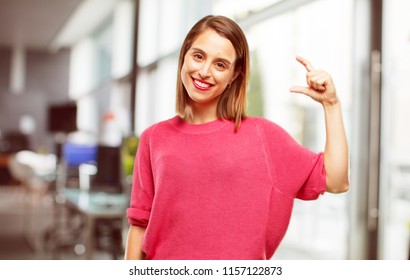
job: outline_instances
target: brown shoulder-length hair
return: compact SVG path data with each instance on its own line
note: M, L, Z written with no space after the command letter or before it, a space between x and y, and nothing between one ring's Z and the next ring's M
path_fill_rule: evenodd
M203 18L194 25L188 33L182 45L179 58L176 94L176 111L179 116L188 118L192 117L192 109L189 103L190 101L188 94L182 82L181 75L181 70L184 63L184 59L187 52L191 47L197 37L206 30L211 29L230 41L234 47L236 54L236 59L234 65L234 73L235 79L225 90L221 95L217 107L217 115L219 119L225 119L235 121L235 131L237 131L241 122L246 116L246 94L249 72L249 47L245 36L241 28L232 20L223 16L214 16L210 15Z

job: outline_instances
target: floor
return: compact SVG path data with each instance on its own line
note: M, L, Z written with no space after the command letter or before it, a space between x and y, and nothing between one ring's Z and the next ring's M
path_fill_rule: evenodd
M36 234L26 234L33 232L39 232L32 229L26 228L28 224L25 205L34 203L31 201L27 201L23 187L19 186L0 186L0 260L49 260L53 259L78 260L84 259L84 248L80 242L75 246L67 246L57 251L52 245L51 247L47 233L51 232L54 210L52 199L46 198L41 201L41 212L36 213L43 218L34 226L40 225L44 234L38 235L43 238L38 238L37 242L33 242L32 238ZM103 260L108 259L114 259L113 255L109 252L97 249L94 253L93 259ZM39 242L44 245L42 249L40 249L34 245ZM122 259L123 255L117 255L115 259ZM29 208L28 211L31 211L38 208Z
M84 249L80 240L75 247L72 243L61 250L57 250L50 244L48 235L51 231L55 208L51 197L46 197L40 201L28 201L22 186L0 186L0 260L49 260L53 259L78 260L84 259ZM303 218L301 223L295 223L290 225L287 235L275 255L273 259L303 259L307 260L324 259L345 259L345 250L343 243L340 247L333 245L341 242L328 243L322 235L309 229L306 225L312 224L312 221L304 221ZM391 238L397 246L392 246L392 241L387 247L386 259L408 259L410 222L408 228L400 231L392 229L389 233L396 238ZM333 237L330 241L343 240L344 233L347 229L338 227L333 221L338 220L333 213L332 219L320 216L320 213L315 213L315 217L320 217L321 222L325 225L318 231ZM123 253L115 255L106 250L95 250L92 258L97 260L116 259L123 259ZM31 223L27 218L27 212L38 208L43 209L35 214L41 216L31 229L26 226ZM309 246L302 246L297 241L303 242L304 236L308 236L310 240L315 240L310 236L317 236L317 242L308 242ZM36 234L35 226L43 227L42 234ZM399 210L407 214L410 208L405 208ZM33 236L41 236L34 240L38 242L33 242ZM35 248L40 242L42 249ZM399 232L403 232L404 236L400 238ZM299 216L296 208L295 219ZM335 201L329 200L334 205ZM406 245L401 241L406 240ZM306 212L307 207L302 210Z
M0 232L0 260L49 260L56 259L79 260L84 259L84 248L80 242L75 246L68 246L61 250L56 251L53 247L49 245L47 234L52 228L55 208L51 196L46 197L39 201L35 201L27 200L22 186L0 186L0 223L1 227ZM278 250L273 259L318 259L323 258L323 253L318 257L314 250L305 250L299 246L293 247L287 243L285 239L284 245L286 248ZM27 211L33 211L38 208L36 215L41 217L34 225L43 228L42 231L47 233L39 235L43 238L37 242L32 241L34 234L27 234L27 232L34 232L27 225L31 223L27 219ZM113 259L113 255L108 251L96 251L93 258L98 260ZM119 256L117 255L116 259L122 259L123 255ZM45 249L35 249L36 246ZM292 232L290 228L290 237ZM34 230L35 233L39 231Z

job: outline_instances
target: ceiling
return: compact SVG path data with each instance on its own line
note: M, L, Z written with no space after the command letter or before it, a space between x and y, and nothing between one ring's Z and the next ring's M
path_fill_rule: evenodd
M63 28L66 23L75 11L82 0L0 0L0 46L7 47L22 47L30 49L48 49Z

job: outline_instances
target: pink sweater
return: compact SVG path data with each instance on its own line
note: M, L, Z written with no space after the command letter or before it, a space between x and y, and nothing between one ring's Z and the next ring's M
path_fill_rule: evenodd
M241 124L239 131L235 134L233 121L219 120L200 125L187 124L177 116L169 120L153 125L142 134L135 164L130 207L127 212L129 223L136 226L147 227L142 247L148 259L267 259L271 258L285 234L290 220L294 199L313 200L325 191L325 173L322 153L316 154L301 146L286 132L274 123L262 118L248 117Z

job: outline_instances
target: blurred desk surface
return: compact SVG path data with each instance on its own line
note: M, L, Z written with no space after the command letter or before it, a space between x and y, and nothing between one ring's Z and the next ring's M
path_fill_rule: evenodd
M65 189L63 192L67 205L81 214L85 217L86 223L84 231L85 237L85 259L92 259L94 244L94 227L97 219L125 219L125 211L129 204L129 199L127 195L120 193L116 194L99 192L85 191L77 189Z
M79 211L87 215L92 216L96 218L117 218L121 217L125 214L125 210L128 206L129 199L125 194L119 193L109 193L101 192L85 191L77 189L65 189L63 193L69 204L75 207Z

